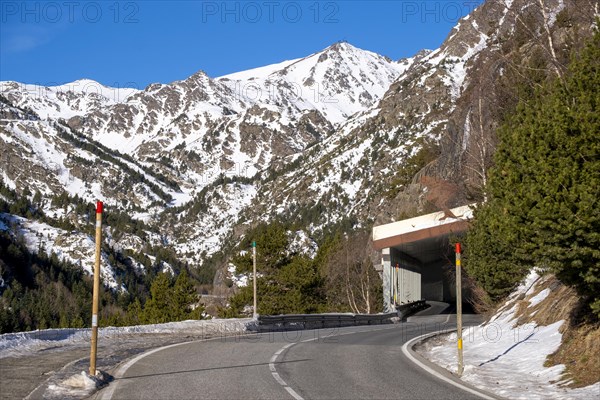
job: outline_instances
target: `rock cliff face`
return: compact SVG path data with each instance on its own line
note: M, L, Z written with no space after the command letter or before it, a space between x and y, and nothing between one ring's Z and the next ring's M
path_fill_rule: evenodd
M293 221L315 237L336 223L354 227L393 221L407 215L483 199L482 189L496 143L495 130L521 97L542 81L561 76L572 52L590 35L599 9L597 0L489 0L460 21L439 49L421 52L414 57L396 62L342 42L307 57L213 79L201 72L169 85L153 84L142 90L106 88L90 80L50 88L1 81L0 114L0 169L4 183L22 193L39 193L50 209L50 199L64 191L90 202L99 198L145 222L162 245L173 248L181 259L196 265L256 222L275 219Z

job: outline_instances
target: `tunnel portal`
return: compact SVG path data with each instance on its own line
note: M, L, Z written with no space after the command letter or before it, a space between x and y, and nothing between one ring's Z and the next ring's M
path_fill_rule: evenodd
M455 301L455 257L453 249L453 243L461 240L468 228L472 213L472 206L463 206L446 211L442 211L384 225L373 227L373 240L375 248L381 250L381 262L378 269L382 276L383 284L384 312L391 312L395 310L395 306L423 299L451 303Z

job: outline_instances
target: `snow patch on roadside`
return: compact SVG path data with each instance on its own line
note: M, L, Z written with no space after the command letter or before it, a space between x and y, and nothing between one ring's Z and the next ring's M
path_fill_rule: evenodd
M559 321L547 326L538 325L535 322L517 325L517 304L512 302L523 297L529 301L530 308L542 302L551 291L547 288L532 296L541 279L537 272L532 271L499 311L489 322L463 330L464 368L462 380L480 388L504 397L514 399L583 399L596 398L600 390L600 382L584 388L571 389L558 386L563 380L564 365L544 366L547 356L555 352L561 344L562 334L558 331L565 321ZM424 345L421 350L423 355L430 360L454 373L457 369L456 332Z
M246 317L245 319L228 319L192 320L159 324L118 327L108 327L99 329L99 341L117 340L131 335L152 334L181 334L207 337L211 336L247 332L255 321ZM91 329L87 328L78 329L67 328L65 329L51 329L26 332L9 333L0 335L0 359L25 355L52 348L67 347L74 345L84 345L90 341Z
M96 375L91 375L83 371L79 374L76 374L56 384L49 384L48 391L51 395L55 395L69 397L79 397L83 398L91 395L99 389L108 384L110 377L108 374L97 370Z

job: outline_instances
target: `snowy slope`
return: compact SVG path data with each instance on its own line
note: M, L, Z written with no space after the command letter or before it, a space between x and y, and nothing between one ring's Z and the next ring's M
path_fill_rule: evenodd
M168 187L139 165L120 157L118 152L113 152L111 159L121 163L108 162L106 158L108 152L99 150L95 144L88 149L81 148L78 143L90 143L78 138L66 127L49 120L43 120L21 117L23 118L8 118L0 120L0 146L3 151L2 168L5 175L5 181L18 183L21 189L26 182L28 188L32 193L38 189L43 196L59 195L63 190L73 196L76 195L90 202L104 198L109 205L122 204L122 199L127 199L131 204L146 208L161 198L156 194L160 191L175 194L176 190ZM0 109L17 114L14 108L5 106ZM139 174L145 181L129 176L133 172ZM27 177L26 181L22 179L23 174Z
M544 366L547 356L555 352L561 344L562 335L559 330L565 321L558 321L549 325L539 325L534 322L519 325L517 314L518 305L516 300L522 298L529 302L528 308L532 308L544 300L550 294L548 289L537 292L536 288L544 280L533 270L523 283L511 295L504 306L487 323L463 330L464 352L464 371L462 380L506 398L517 399L594 399L600 391L600 383L577 389L569 389L559 385L565 383L562 377L565 366L561 365L549 367ZM457 357L455 332L426 347L422 354L434 362L456 373Z
M224 174L250 177L280 158L300 152L328 135L336 124L376 103L394 80L407 68L408 63L396 63L374 53L358 49L346 43L338 43L322 51L303 58L213 79L199 72L184 80L165 85L153 84L142 90L109 88L87 79L59 86L48 87L8 82L0 83L1 94L9 101L8 105L34 112L42 120L63 118L72 127L108 147L137 157L142 162L168 176L178 176L184 194L174 194L180 204L191 199L194 193ZM8 135L17 134L9 122L3 130ZM169 160L168 164L156 162L164 159Z
M93 238L81 232L70 232L28 219L0 212L0 229L12 232L22 237L29 251L33 253L44 252L49 256L53 253L57 255L59 259L80 266L88 275L93 276L95 257L95 243ZM125 287L118 287L115 277L115 271L109 262L106 253L101 254L101 281L109 288L127 291Z
M268 215L272 218L289 218L298 210L315 209L313 231L346 219L360 221L377 220L381 223L392 222L402 215L421 212L431 197L420 178L427 177L458 187L446 197L449 209L472 201L464 194L482 185L481 176L491 164L499 109L506 106L506 89L493 92L493 85L502 80L503 71L514 67L504 52L509 43L523 47L522 57L528 57L530 47L540 43L540 37L533 37L525 46L512 36L520 20L520 11L526 9L530 18L540 24L554 22L556 15L568 5L563 1L545 1L543 13L538 2L526 0L505 1L490 0L460 21L439 49L419 53L405 62L400 74L378 102L346 119L329 136L298 156L286 159L297 164L297 168L281 168L284 173L273 174L273 179L262 182L258 190L274 201L260 203L254 209L257 216ZM293 67L307 61L301 60L290 64L285 70L293 77ZM264 77L257 73L257 80L278 79L277 73ZM580 3L570 2L571 11ZM411 170L411 162L418 164Z
M182 218L187 222L180 225L178 238L173 241L172 245L176 252L188 261L195 264L202 264L204 258L213 254L220 249L222 245L229 235L232 228L240 219L240 215L245 208L249 207L258 194L254 186L235 183L220 186L208 194L205 201L206 209L196 215L190 210L179 215L177 219Z
M189 261L201 262L201 253L208 255L216 251L237 223L242 212L255 200L257 185L212 187L212 183L222 178L251 177L327 138L334 130L334 124L375 104L392 83L411 63L406 61L397 63L377 54L358 49L346 43L338 43L308 57L292 60L215 79L199 72L184 80L165 85L153 83L142 91L134 90L126 94L87 80L55 87L45 87L2 82L2 94L9 102L0 104L0 142L10 156L5 161L20 159L2 166L5 182L21 186L18 170L28 171L30 191L39 190L44 197L59 193L61 188L90 202L101 197L111 207L136 206L135 215L153 224L160 209L156 204L162 202L154 185L174 199L170 205L180 206L192 201L205 187L209 187L211 203L201 215L186 215L187 224L164 227L176 233L164 239ZM57 118L62 118L65 129L72 129L111 149L134 156L139 165L120 159L127 166L144 177L149 183L128 183L127 172L97 154L75 147L61 138L55 126ZM174 190L139 167L144 166L178 183L179 190ZM256 84L268 91L268 96L257 97L239 85ZM99 166L100 174L92 173Z
M0 93L15 105L33 110L43 118L70 118L74 116L85 114L109 105L124 102L130 96L140 91L132 88L115 88L107 87L95 81L87 79L83 79L66 84L54 86L44 86L7 81L0 81Z
M337 124L346 121L348 117L373 105L380 99L393 81L410 65L393 62L385 57L371 52L359 49L345 42L340 42L307 57L274 65L224 76L217 79L227 84L234 91L243 95L248 100L256 103L283 106L290 106L302 110L317 109L331 122Z

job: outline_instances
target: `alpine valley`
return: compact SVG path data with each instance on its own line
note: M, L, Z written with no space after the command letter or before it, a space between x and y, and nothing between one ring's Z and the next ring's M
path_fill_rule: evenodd
M66 261L91 275L94 257L94 202L103 199L105 207L102 277L105 287L126 297L123 307L147 290L158 272L187 270L206 294L225 297L235 290L225 283L242 281L230 264L257 225L281 223L289 236L290 250L314 258L318 248L337 232L367 231L376 223L385 223L411 216L484 200L483 188L497 141L495 132L524 96L529 96L537 85L561 75L586 38L591 37L599 8L596 0L488 0L456 25L440 48L396 61L341 41L306 57L215 78L200 71L182 81L150 85L144 89L113 88L85 79L53 87L8 81L0 82L0 177L2 181L0 227L7 242L20 243L29 254ZM3 258L0 262L0 293L23 276ZM34 275L28 280L50 284L56 277L48 273L46 282ZM361 245L367 248L369 235L363 235Z

